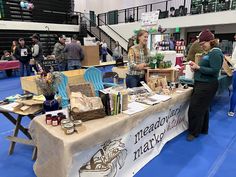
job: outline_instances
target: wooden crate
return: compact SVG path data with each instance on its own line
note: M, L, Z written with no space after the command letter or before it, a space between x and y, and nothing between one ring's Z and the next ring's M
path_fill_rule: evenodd
M177 80L178 74L178 70L177 72L174 68L158 69L149 69L149 67L146 71L146 80L147 82L152 75L157 75L161 77L166 77L167 79L167 81L170 81L175 82Z
M27 77L21 77L21 86L23 91L25 91L38 95L42 94L42 93L39 87L36 85L35 76L29 76ZM62 72L68 77L68 85L75 85L81 83L85 83L84 76L85 69L80 69L78 70L74 70Z

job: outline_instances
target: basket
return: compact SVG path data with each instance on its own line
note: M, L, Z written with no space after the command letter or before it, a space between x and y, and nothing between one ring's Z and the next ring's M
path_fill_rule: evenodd
M106 115L105 111L102 107L101 109L99 109L83 112L74 112L72 109L70 112L70 116L71 120L80 120L84 122L85 121L87 121L97 119L104 118Z

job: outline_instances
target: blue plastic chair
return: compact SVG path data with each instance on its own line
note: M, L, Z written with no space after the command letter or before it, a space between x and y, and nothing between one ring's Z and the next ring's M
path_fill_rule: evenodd
M61 98L61 104L62 108L66 108L67 107L69 103L69 99L67 94L67 90L68 80L67 76L62 73L61 74L61 81L57 86L58 94Z
M98 69L94 67L92 67L88 68L85 72L84 77L85 81L92 83L95 90L96 95L98 96L99 94L99 90L101 90L105 88L104 86L108 87L117 86L117 84L113 83L107 83L103 82L102 77L102 72Z

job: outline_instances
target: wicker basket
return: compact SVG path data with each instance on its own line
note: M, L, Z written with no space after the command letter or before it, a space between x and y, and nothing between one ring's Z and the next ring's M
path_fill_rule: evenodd
M98 109L85 112L74 112L72 109L70 112L70 119L73 120L82 120L83 122L86 121L97 119L104 118L106 115L105 111L102 107L102 109Z

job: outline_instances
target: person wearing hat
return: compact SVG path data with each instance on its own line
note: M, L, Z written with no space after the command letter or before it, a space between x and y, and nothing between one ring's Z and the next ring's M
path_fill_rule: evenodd
M25 45L25 42L23 38L19 38L18 43L19 41L19 45L16 47L14 55L16 59L18 59L20 62L20 73L21 77L23 77L25 72L26 69L27 76L30 76L30 65L29 63L32 56L32 55L31 51L29 47Z
M81 68L81 62L84 58L84 54L83 50L79 44L77 42L77 36L75 35L73 35L72 40L70 44L66 45L65 49L62 51L65 53L67 53L67 64L68 70L75 70Z
M40 41L40 38L38 34L34 34L31 36L32 40L32 56L36 63L37 66L39 64L42 68L42 63L44 59L43 54L43 50L42 45Z
M203 50L204 50L205 54L199 62L199 63L190 62L191 69L194 71L194 87L190 102L188 114L189 127L188 131L189 131L187 138L188 141L192 141L201 134L208 134L209 116L209 111L210 105L215 95L218 88L218 78L223 62L224 57L222 51L218 47L218 41L211 32L211 31L207 29L202 31L199 37L199 43Z
M55 45L53 51L53 53L52 53L55 57L56 60L58 64L58 67L59 71L65 71L67 67L67 62L65 58L65 53L63 51L65 47L66 36L65 35L61 35L60 37L59 35L59 39L58 41Z

